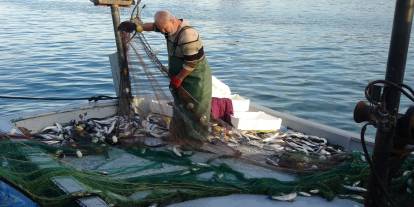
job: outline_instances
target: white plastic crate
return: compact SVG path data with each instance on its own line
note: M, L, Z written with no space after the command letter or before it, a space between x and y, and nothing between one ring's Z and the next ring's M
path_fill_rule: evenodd
M171 117L173 116L173 109L171 105L169 105L168 101L163 101L151 100L151 102L149 104L149 108L152 113L156 113Z
M231 98L234 112L245 112L249 111L250 104L250 100L243 97L237 94L233 94L232 96L231 94Z
M233 116L231 118L232 125L236 128L240 130L279 130L281 127L282 119L277 117L274 117L261 111L257 112L235 112Z

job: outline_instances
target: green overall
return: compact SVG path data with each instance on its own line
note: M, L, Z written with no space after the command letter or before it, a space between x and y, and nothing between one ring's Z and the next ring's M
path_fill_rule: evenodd
M202 141L206 139L208 135L208 125L210 118L212 87L211 71L209 66L205 57L196 63L194 70L183 80L182 85L183 88L177 90L171 89L174 100L173 118L170 127L173 138L178 139L188 139ZM182 45L177 44L182 31L192 27L186 26L181 29L174 41L167 40L168 53L169 57L168 61L169 65L169 72L171 76L177 75L183 68L184 61L183 57L176 56L176 49Z

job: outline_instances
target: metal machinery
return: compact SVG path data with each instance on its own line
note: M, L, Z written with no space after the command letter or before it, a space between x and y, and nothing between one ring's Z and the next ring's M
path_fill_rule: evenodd
M368 122L363 128L361 134L362 142L364 148L364 142L363 135L367 125L373 125L377 130L372 158L369 157L366 149L364 150L366 155L367 160L371 167L371 172L368 185L368 192L365 201L365 206L370 207L375 207L396 206L388 191L391 179L401 166L402 163L411 150L406 148L410 145L414 144L414 106L410 107L405 114L398 114L401 92L414 102L413 94L413 90L408 86L403 83L413 15L414 0L397 0L394 19L385 80L372 81L365 90L365 94L369 102L359 102L355 108L354 115L354 119L357 123L364 122Z

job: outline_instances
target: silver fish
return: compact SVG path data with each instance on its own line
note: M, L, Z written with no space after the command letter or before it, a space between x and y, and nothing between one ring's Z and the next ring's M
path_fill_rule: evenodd
M80 150L76 150L76 154L78 158L81 158L83 155L81 151Z
M313 189L309 191L310 193L315 194L316 194L320 192L319 189Z
M298 192L299 195L306 197L311 197L312 195L306 192Z
M50 130L56 133L60 132L59 131L58 127L54 126L49 126L44 128L39 132L43 133Z
M113 130L114 130L117 123L116 119L113 123L112 121L112 123L108 129L107 133L105 134L111 134Z
M58 133L60 133L64 130L63 129L62 125L56 122L55 124L59 131Z
M271 199L275 200L284 201L292 201L297 197L297 193L295 192L292 193L284 195L276 196L271 196Z
M177 149L177 146L173 146L172 149L172 150L174 153L175 154L179 157L182 157L181 151L178 147Z
M367 192L367 189L360 187L355 186L343 185L344 188L350 190L350 191L361 192Z

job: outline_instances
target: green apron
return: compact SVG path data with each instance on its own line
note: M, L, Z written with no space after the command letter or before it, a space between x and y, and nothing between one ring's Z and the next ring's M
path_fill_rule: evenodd
M201 141L206 140L208 136L208 124L210 119L211 103L212 87L211 70L205 57L197 63L193 71L183 80L182 85L185 91L179 89L177 90L170 88L174 99L174 103L173 118L170 127L173 138L177 140L182 139L198 140ZM191 27L183 27L179 32L174 42L167 40L168 53L169 57L168 61L169 65L169 72L171 76L177 75L183 68L183 64L185 63L184 59L176 56L175 52L178 46L179 48L178 42L181 31Z

